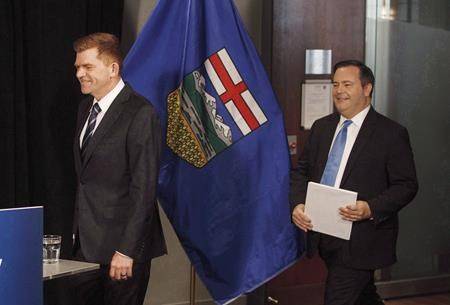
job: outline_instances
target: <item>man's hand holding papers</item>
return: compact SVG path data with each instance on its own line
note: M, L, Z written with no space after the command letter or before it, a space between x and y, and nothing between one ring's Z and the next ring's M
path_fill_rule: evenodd
M353 221L359 221L363 220L368 219L371 217L371 211L369 206L367 202L365 201L358 200L355 204L351 204L344 207L339 208L339 213L342 217L344 220Z
M304 211L305 209L305 205L303 204L298 204L294 209L292 215L292 220L296 226L297 226L302 230L306 232L309 230L312 230L313 225L312 227L311 221Z
M352 227L352 222L364 219L370 217L370 209L366 201L357 201L357 193L316 183L309 181L305 204L298 204L294 209L292 216L293 222L301 229L306 232L312 230L348 240L349 241Z
M343 220L354 222L355 221L359 221L370 218L372 214L369 205L366 201L358 200L354 203L351 203L341 207L339 207L339 214ZM296 206L292 212L292 220L297 227L306 232L313 229L313 225L310 218L305 212L305 204L301 203Z

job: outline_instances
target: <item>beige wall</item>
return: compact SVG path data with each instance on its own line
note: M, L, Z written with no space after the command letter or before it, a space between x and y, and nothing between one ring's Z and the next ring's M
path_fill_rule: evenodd
M172 228L165 215L162 213L163 226L168 246L169 255L153 260L152 265L150 284L147 293L145 305L182 304L188 304L189 300L189 290L190 264ZM157 0L125 0L124 5L124 15L122 31L122 48L126 53L129 49L156 5ZM249 33L258 50L261 50L262 6L262 1L258 0L234 0ZM198 280L196 299L198 304L212 304L210 296L203 284ZM244 300L240 299L231 304L245 304Z

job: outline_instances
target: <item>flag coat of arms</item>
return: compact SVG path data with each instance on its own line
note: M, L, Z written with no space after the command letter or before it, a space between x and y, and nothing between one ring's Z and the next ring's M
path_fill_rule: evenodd
M244 293L253 290L292 264L304 250L299 242L296 229L291 223L288 199L289 177L289 156L282 114L256 50L246 32L232 0L160 0L125 60L123 76L130 85L152 103L159 113L164 132L164 144L158 189L158 198L196 271L216 302L224 304Z

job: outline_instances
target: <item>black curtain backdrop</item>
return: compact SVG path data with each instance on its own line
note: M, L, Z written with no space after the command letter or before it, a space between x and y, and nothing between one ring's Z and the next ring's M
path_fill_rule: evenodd
M82 96L74 72L75 54L71 46L75 39L89 33L100 31L114 33L120 37L122 20L123 0L48 0L44 1L28 0L1 0L0 5L0 85L0 136L1 140L0 157L0 208L7 208L31 205L44 205L44 233L64 234L71 230L72 214L75 190L75 177L72 153L72 145L78 103ZM69 242L69 238L65 238L66 246Z
M113 33L120 37L122 21L123 0L0 0L0 180L0 208L8 208L32 205L44 205L44 233L49 234L59 234L63 236L62 257L67 257L71 247L71 232L75 190L75 177L72 153L72 147L78 103L82 96L74 72L75 54L71 46L75 39L89 33L101 31Z

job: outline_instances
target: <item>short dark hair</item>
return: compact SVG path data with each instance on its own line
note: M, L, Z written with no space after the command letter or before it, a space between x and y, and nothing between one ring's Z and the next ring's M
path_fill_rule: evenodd
M372 84L372 89L370 93L370 97L372 97L373 90L375 85L375 78L373 73L372 70L363 63L357 60L346 60L338 62L334 65L333 72L333 76L337 70L337 69L345 67L352 66L357 67L359 70L359 76L362 86L364 87L368 84Z
M93 33L83 37L77 39L73 44L74 51L78 53L93 48L97 48L98 52L98 57L106 63L110 63L113 61L118 62L120 71L121 71L123 59L123 56L120 50L119 40L114 34L104 33L99 32L97 33Z

